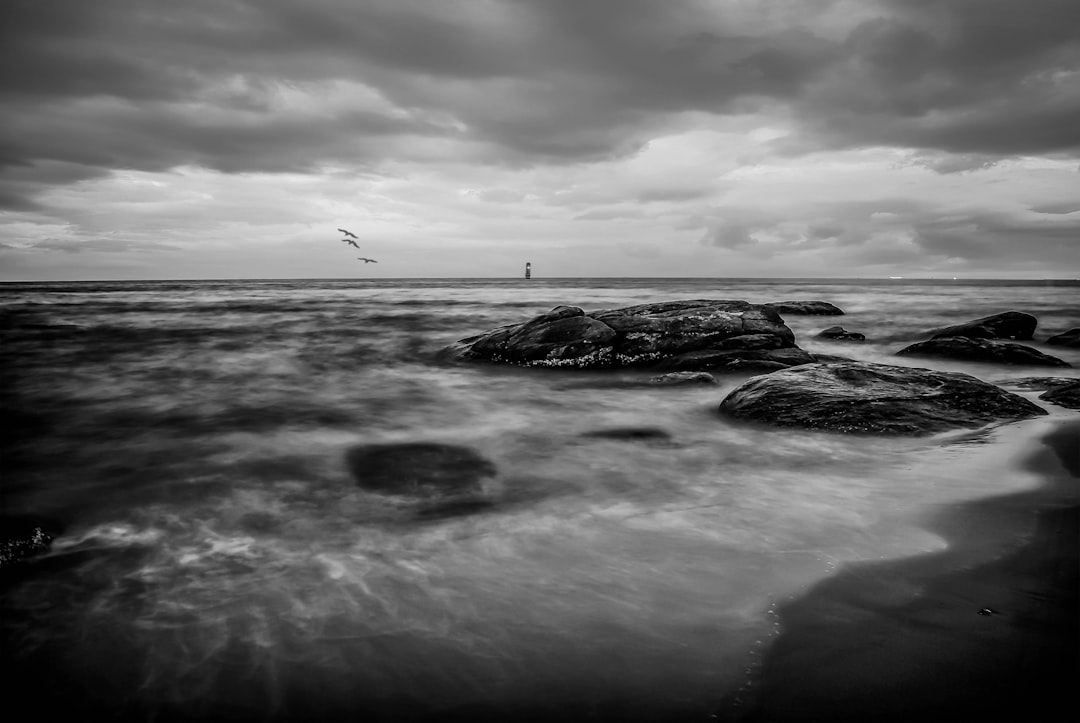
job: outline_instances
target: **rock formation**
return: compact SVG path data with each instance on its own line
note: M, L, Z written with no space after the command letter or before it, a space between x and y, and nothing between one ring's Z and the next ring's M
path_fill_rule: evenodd
M812 363L751 378L728 394L719 407L720 414L736 419L780 426L854 433L916 436L963 428L980 427L993 422L1018 420L1046 414L1044 409L1024 398L966 374L857 362Z
M849 331L840 326L833 326L819 332L816 336L816 338L839 341L865 341L865 335L861 333Z
M794 301L769 302L765 305L775 309L782 314L811 315L843 315L844 311L829 302L814 300L798 300Z
M586 313L578 307L559 306L524 323L509 325L460 341L442 351L443 359L472 360L540 367L587 369L654 365L664 360L663 371L690 371L737 368L746 362L780 368L813 361L813 357L795 346L794 335L772 307L734 300L692 300L653 303Z
M1080 409L1080 380L1076 380L1068 384L1056 385L1039 396L1039 399L1061 406L1073 409Z
M1026 313L1014 311L1007 311L956 325L935 329L926 334L932 339L951 337L964 337L972 339L998 339L1031 340L1038 322L1036 317Z
M900 356L922 356L948 358L957 360L1019 365L1068 367L1072 366L1065 361L1024 345L1009 342L954 336L956 337L936 337L928 341L915 343L897 352Z
M1047 344L1072 348L1080 348L1080 327L1076 327L1059 334L1049 337L1046 341Z

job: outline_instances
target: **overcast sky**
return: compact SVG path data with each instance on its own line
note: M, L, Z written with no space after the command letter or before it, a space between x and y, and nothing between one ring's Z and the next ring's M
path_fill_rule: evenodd
M536 276L837 276L1080 277L1080 1L1069 0L5 0L0 25L0 280L57 279L518 276L530 260ZM339 226L359 235L359 251L340 242Z

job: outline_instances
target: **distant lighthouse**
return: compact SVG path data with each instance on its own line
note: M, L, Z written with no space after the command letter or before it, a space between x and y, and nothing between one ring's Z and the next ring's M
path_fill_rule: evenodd
M531 279L531 262L527 262L525 266L525 279Z

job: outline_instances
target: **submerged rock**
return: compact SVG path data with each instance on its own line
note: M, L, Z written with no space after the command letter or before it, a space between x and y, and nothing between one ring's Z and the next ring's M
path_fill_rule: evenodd
M782 314L809 315L844 315L845 312L838 307L828 302L816 300L796 300L794 301L769 302L765 305L775 309Z
M1061 346L1072 348L1080 348L1080 327L1072 328L1060 334L1049 337L1045 342L1050 345Z
M957 337L941 337L913 344L897 352L900 356L923 356L949 358L967 361L986 362L1015 365L1070 367L1071 365L1065 361L1024 345L1008 342L977 338Z
M377 493L425 498L447 495L475 494L483 492L483 480L496 475L497 469L493 463L469 447L429 442L411 442L353 446L346 454L346 462L352 475L360 487Z
M561 306L521 324L503 326L486 333L461 340L442 351L442 358L454 360L476 360L530 366L585 369L652 365L659 361L696 352L724 353L733 358L760 359L764 352L794 349L794 333L771 307L734 300L690 300L653 303L586 313L578 307ZM692 371L710 367L685 365L673 367L671 371Z
M849 331L840 326L833 326L819 332L815 337L818 338L839 341L865 341L865 335L861 333Z
M960 324L931 330L927 335L932 339L951 337L963 337L973 339L1000 339L1031 340L1038 322L1035 316L1022 312L1008 311L984 317Z
M626 441L640 441L661 440L666 441L671 439L671 435L663 429L655 427L617 427L586 432L582 436L589 438L596 438Z
M1073 409L1080 409L1080 381L1073 381L1067 384L1056 385L1039 396L1039 399L1061 406Z
M1046 414L1044 409L1024 398L966 374L860 362L835 362L804 365L749 379L730 393L719 406L719 413L732 418L781 426L854 433L916 436L963 428L980 427L993 422L1018 420Z

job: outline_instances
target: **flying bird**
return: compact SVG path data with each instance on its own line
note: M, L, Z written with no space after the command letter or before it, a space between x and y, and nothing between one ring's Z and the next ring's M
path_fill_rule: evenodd
M363 261L366 263L378 263L376 260L363 257L357 257L358 259Z
M342 242L349 244L358 249L359 249L359 247L357 243L351 239L342 239Z
M357 239L358 237L354 234L349 231L344 229L338 228L337 230L352 238Z

